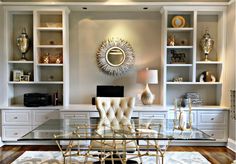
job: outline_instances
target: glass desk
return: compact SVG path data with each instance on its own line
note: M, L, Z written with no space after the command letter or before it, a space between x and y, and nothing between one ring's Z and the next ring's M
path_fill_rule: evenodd
M85 164L90 157L99 161L96 163L109 163L105 161L111 160L111 164L114 160L118 160L122 163L132 163L130 159L138 158L142 161L141 156L156 156L157 164L158 162L164 163L164 154L171 141L176 140L214 140L214 138L195 128L193 128L186 130L176 130L175 125L176 120L164 119L141 119L135 118L131 119L131 122L120 124L115 126L105 125L99 125L98 118L91 118L89 119L53 119L46 122L33 130L19 139L20 141L35 140L54 140L57 144L64 158L64 163L66 158L66 157L79 156L83 156ZM90 142L86 148L82 147L80 143L86 140ZM134 151L134 156L128 159L126 152L129 151ZM90 153L96 150L98 152L98 156L96 157ZM66 148L64 149L61 145L62 141L66 142ZM74 153L74 149L76 149L76 153ZM85 150L85 154L81 152ZM140 153L144 151L146 153ZM93 146L98 145L100 146Z

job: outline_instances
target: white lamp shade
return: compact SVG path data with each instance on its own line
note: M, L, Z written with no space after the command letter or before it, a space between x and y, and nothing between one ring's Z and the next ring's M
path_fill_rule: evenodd
M146 70L142 70L138 71L137 80L137 82L145 84L158 84L158 70L152 70L144 69Z

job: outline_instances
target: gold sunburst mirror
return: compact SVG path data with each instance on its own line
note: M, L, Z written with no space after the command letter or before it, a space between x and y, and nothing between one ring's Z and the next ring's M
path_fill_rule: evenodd
M99 68L104 72L110 75L117 76L121 75L125 73L130 70L130 68L134 65L134 61L135 57L134 56L134 52L132 46L126 41L122 39L118 38L113 38L102 42L102 43L97 53L97 63Z

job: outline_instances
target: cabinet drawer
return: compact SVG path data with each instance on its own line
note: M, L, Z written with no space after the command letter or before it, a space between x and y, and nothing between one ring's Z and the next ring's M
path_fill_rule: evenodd
M59 117L59 112L56 110L34 110L33 113L33 125L39 125L49 120L50 119L58 119Z
M192 126L193 124L196 128L197 122L197 112L196 111L192 111ZM175 114L174 113L176 112L172 111L169 111L168 115L168 119L174 119L175 118ZM187 119L188 122L189 120L189 112L188 111L184 111L186 115Z
M226 125L227 123L227 112L223 111L199 111L198 116L198 124L199 126L206 125Z
M2 132L3 136L2 137L3 141L17 141L17 139L18 139L27 133L30 132L31 128L31 126L3 126L2 128Z
M60 118L65 119L88 119L89 117L89 112L61 112L60 114Z
M220 141L218 140L223 141L227 141L227 137L228 138L225 130L221 129L220 130L218 129L210 129L212 130L205 129L201 129L201 130L212 137L216 139L217 142L217 140Z
M31 117L31 111L29 110L15 110L9 111L11 110L6 110L4 111L3 109L2 113L3 111L2 115L3 119L2 121L3 125L30 125L31 123L32 118Z
M165 119L166 117L166 113L162 113L152 112L140 112L139 116L142 120L142 118L145 119L150 119L148 118L152 119L150 118L161 119Z

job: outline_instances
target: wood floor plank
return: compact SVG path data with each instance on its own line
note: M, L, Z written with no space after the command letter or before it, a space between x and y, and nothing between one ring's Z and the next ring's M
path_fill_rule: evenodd
M168 148L168 151L196 151L202 154L207 160L213 164L231 164L233 160L236 160L236 154L232 151L228 149L225 147L202 147L198 146L194 147L188 146L172 146ZM31 145L29 146L4 146L0 148L0 163L3 164L9 164L19 157L22 154L26 151L58 151L58 147L56 146L35 146Z

